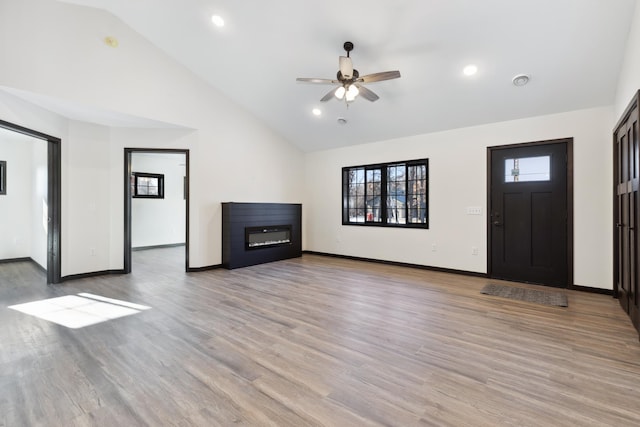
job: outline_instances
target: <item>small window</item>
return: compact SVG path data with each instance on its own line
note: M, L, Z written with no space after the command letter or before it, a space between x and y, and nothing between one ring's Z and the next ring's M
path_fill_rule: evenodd
M139 172L133 172L131 178L131 193L133 198L164 198L164 175L162 174L143 173Z
M6 161L0 161L0 195L6 195Z
M428 228L428 159L343 168L343 224Z
M547 181L550 181L550 156L540 156L538 157L513 158L505 159L505 183L516 182Z

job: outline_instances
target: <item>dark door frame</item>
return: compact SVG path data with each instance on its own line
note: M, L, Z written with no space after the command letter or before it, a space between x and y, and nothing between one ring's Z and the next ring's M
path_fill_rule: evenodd
M132 209L132 204L130 178L132 173L132 153L147 153L184 154L186 166L185 171L186 178L185 187L185 227L186 231L185 242L185 272L189 270L189 172L189 149L171 149L149 148L124 148L124 178L123 182L124 186L124 267L123 272L127 274L131 273L132 257L132 227L131 223Z
M1 120L0 121L0 127L12 131L45 141L47 142L48 157L48 180L47 189L48 207L47 246L47 284L56 284L61 282L61 172L61 139L25 127Z
M555 144L566 144L567 150L567 255L567 287L570 288L574 286L573 280L574 278L573 270L574 266L574 246L573 242L574 228L573 213L574 209L573 196L573 137L558 139L487 147L487 220L487 273L488 277L492 277L492 260L491 256L492 238L492 224L489 212L491 207L492 193L491 181L492 171L492 164L491 160L493 151L504 149Z

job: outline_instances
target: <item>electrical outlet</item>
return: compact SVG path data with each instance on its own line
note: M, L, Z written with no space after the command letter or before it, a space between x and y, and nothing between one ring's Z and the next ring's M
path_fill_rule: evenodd
M437 251L437 247L435 243L433 243L432 246L432 252L436 252Z
M472 247L472 249L471 254L475 256L477 256L479 252L477 247Z
M90 250L90 255L92 256L96 256L96 249L95 247L91 247Z

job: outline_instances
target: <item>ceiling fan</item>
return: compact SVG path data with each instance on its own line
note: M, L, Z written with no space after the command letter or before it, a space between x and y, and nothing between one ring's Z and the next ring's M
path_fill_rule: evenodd
M353 101L359 95L372 102L378 100L379 96L369 89L362 85L363 84L376 82L393 79L400 78L401 76L399 71L388 71L369 74L361 77L357 69L354 69L351 61L350 54L354 47L352 42L346 41L343 46L348 55L339 57L339 68L336 79L306 78L297 78L296 81L302 82L339 85L337 88L333 89L322 98L320 102L326 102L334 97L340 100L344 99L347 104Z

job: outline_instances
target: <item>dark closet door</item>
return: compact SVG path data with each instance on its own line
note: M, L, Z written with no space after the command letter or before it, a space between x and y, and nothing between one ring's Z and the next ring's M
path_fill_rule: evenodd
M502 279L543 284L558 287L567 287L568 277L567 218L567 142L555 142L502 149L491 148L490 248L490 276Z
M614 153L615 157L614 174L615 185L614 192L615 196L614 213L615 226L614 237L614 258L616 263L614 272L615 290L622 308L627 312L636 328L640 331L640 308L638 274L638 214L640 210L638 193L640 175L638 129L638 107L637 102L632 102L625 115L625 119L618 125L614 134Z

